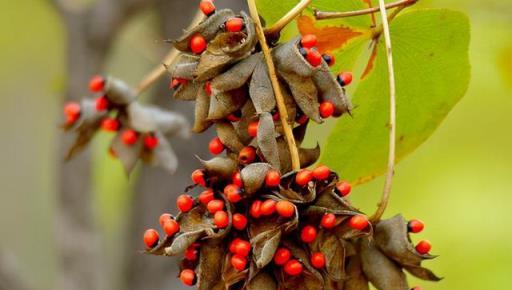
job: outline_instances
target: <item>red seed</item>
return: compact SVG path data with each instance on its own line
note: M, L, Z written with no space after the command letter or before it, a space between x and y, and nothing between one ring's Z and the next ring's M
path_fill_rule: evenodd
M177 89L178 87L187 83L187 80L185 79L177 78L173 78L170 84L170 89Z
M138 137L138 133L135 131L130 129L126 129L122 134L122 140L124 144L129 145L134 145L137 141Z
M242 115L240 110L239 110L235 111L235 112L228 115L227 118L230 122L236 122L240 121Z
M334 113L335 108L332 102L327 101L322 103L321 103L319 108L319 112L322 118L326 119L327 118L331 117Z
M207 209L211 214L215 214L216 212L221 211L223 210L225 205L224 201L223 201L219 199L214 199L207 204Z
M201 169L197 169L192 173L191 178L194 183L202 186L206 186L206 179L204 170Z
M149 229L145 231L143 238L145 244L148 249L154 248L158 243L159 239L159 235L157 231L153 229Z
M243 29L244 25L244 23L243 19L236 17L230 19L225 23L225 27L228 32L239 32Z
M262 203L261 208L261 214L264 216L269 216L275 213L276 211L276 206L277 202L276 201L271 199L268 199Z
M317 180L322 181L328 179L329 175L330 176L331 171L328 166L323 165L318 167L313 170L313 177Z
M211 0L202 0L200 3L199 7L202 12L207 16L209 16L216 12L214 11L216 10L215 6Z
M304 227L301 232L301 240L306 243L309 243L314 242L317 236L317 229L314 227L310 225L308 225Z
M330 213L325 213L321 220L321 226L326 229L331 229L335 227L336 225L336 217L334 214Z
M308 115L302 114L300 115L296 118L296 122L301 125L304 125L309 119Z
M280 120L280 114L278 109L276 108L271 111L273 121L276 122Z
M167 236L171 237L173 236L180 231L180 227L179 223L176 220L172 219L168 219L164 224L163 229Z
M192 52L196 54L200 54L206 49L207 45L207 43L203 36L199 34L195 34L197 35L192 36L189 43L189 46Z
M211 96L212 94L212 89L211 84L210 82L206 82L204 86L205 91L208 96Z
M245 229L247 225L248 221L246 217L243 215L239 213L237 213L233 215L232 219L233 227L238 230L240 231Z
M89 88L91 92L95 92L94 93L103 91L105 86L105 80L102 76L98 75L96 75L91 78L89 82Z
M187 248L187 249L184 254L185 259L189 261L196 261L198 258L198 248L197 250L198 244L194 244Z
M248 146L246 147L244 147L239 153L239 155L238 160L240 164L247 165L253 162L256 158L256 151L254 147Z
M241 191L240 187L234 184L228 184L224 189L224 193L228 200L233 203L236 203L242 200Z
M152 134L149 134L144 137L144 147L147 149L151 150L155 149L158 145L159 144L159 140L156 136Z
M316 252L311 255L310 261L312 266L318 269L321 269L325 267L326 261L325 255L319 252Z
M254 200L250 208L249 213L252 217L257 218L259 218L261 215L261 209L262 201L258 200Z
M172 215L168 213L166 213L162 214L159 218L159 223L162 228L163 228L164 225L166 221L173 219L173 216Z
M315 47L317 43L317 39L316 35L311 34L307 34L303 36L302 35L301 43L302 47L306 48L310 48Z
M418 286L411 288L411 290L422 290L422 288Z
M329 66L333 66L335 63L335 58L333 54L332 56L332 54L328 52L328 53L323 54L322 56L324 60Z
M427 240L422 240L417 244L415 248L418 253L422 255L425 255L429 253L432 247L430 242Z
M424 228L424 224L422 221L415 219L414 219L408 222L408 231L412 233L418 233L422 232Z
M344 197L350 194L351 190L351 185L349 182L345 181L341 181L336 184L336 191L340 196Z
M285 200L281 200L276 203L276 210L278 214L282 217L287 218L289 218L295 215L295 206L290 202Z
M236 171L232 176L232 183L240 187L243 187L243 182L242 180L240 171Z
M281 178L279 171L275 170L272 169L267 172L265 179L265 183L267 187L275 187L279 186Z
M317 50L313 49L311 49L308 54L307 53L306 59L313 67L317 67L317 66L321 65L322 61L322 56Z
M368 219L365 215L359 214L351 217L348 224L352 229L359 230L363 230L368 227L369 223Z
M110 105L110 103L106 96L104 96L96 98L95 103L95 107L97 111L104 111L108 109Z
M252 121L254 122L250 122L248 126L248 132L249 136L253 137L253 138L257 136L258 129L259 123L259 121Z
M303 270L303 268L302 264L298 261L294 259L291 259L293 260L289 260L284 266L284 269L285 273L291 276L297 276L301 274Z
M177 199L177 208L182 212L186 212L190 211L193 207L194 203L194 199L189 195L185 194L181 194Z
M313 174L310 170L306 169L302 169L296 174L295 179L295 183L300 186L306 186L313 178Z
M180 279L183 284L187 286L191 286L195 285L196 281L196 276L194 271L190 269L185 269L181 271L180 275Z
M106 118L102 121L101 128L102 126L102 130L109 132L115 132L119 130L120 124L118 120L113 118Z
M210 188L204 191L199 195L198 199L201 204L206 205L211 201L214 199L214 191Z
M247 258L237 255L235 255L231 257L231 265L238 271L242 271L246 269L247 263Z
M274 263L279 266L282 266L286 264L291 258L291 251L286 248L278 248L275 253L274 256Z
M219 137L214 137L209 143L209 150L213 155L217 155L223 152L225 148L224 144L222 142Z
M238 243L243 240L239 238L234 238L236 239L232 240L229 246L229 251L234 254L236 250L235 251L237 243Z
M215 212L214 217L214 223L217 227L221 229L226 228L229 224L229 217L227 213L227 212L220 210L222 211L219 211Z
M240 256L245 257L247 257L249 254L251 250L251 246L250 242L247 241L242 239L236 239L233 246L233 253Z
M64 113L66 117L66 124L70 125L77 121L78 120L80 116L81 110L80 104L79 104L75 102L68 102L64 107Z
M352 77L353 79L352 73L348 72L344 72L340 74L339 74L337 78L338 83L339 83L341 87L349 85L352 81Z

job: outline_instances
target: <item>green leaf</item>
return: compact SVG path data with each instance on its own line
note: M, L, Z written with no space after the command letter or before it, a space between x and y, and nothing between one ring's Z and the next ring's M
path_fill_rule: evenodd
M469 21L463 13L447 10L430 9L413 11L399 15L391 24L391 34L396 78L397 96L397 162L412 152L432 134L449 112L465 93L469 83L470 69L468 53L469 37ZM388 150L389 91L387 68L383 39L378 42L377 55L373 69L369 73L359 84L352 100L355 107L352 118L345 117L339 120L329 136L320 161L339 172L343 177L357 184L371 180L385 172Z

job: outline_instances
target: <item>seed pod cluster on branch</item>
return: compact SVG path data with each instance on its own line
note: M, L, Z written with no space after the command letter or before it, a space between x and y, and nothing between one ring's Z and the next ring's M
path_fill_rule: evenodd
M317 161L321 148L301 148L309 121L320 123L326 118L350 112L351 106L343 87L351 82L351 75L345 72L334 78L328 67L334 63L334 56L320 54L315 47L316 37L309 35L276 45L271 51L286 108L288 119L282 118L276 104L276 96L267 64L258 44L255 23L244 13L236 14L230 10L215 11L212 1L203 0L200 7L208 18L172 43L181 53L176 62L169 68L174 96L179 100L195 101L195 120L192 131L200 133L213 126L218 134L209 144L210 152L216 156L209 160L198 159L203 166L192 173L192 183L177 200L179 214L175 217L167 213L162 214L160 222L164 235L151 228L143 234L147 254L173 256L183 255L180 278L184 284L202 289L247 289L251 290L298 289L327 289L360 290L369 289L369 282L381 290L409 290L404 270L421 279L437 281L438 277L421 265L423 260L431 259L429 242L423 241L415 248L408 235L422 230L423 224L416 220L409 223L401 216L373 223L347 199L352 187L326 166L306 169ZM291 126L298 149L301 169L293 170L289 145L286 140L284 126Z
M84 98L80 103L71 102L65 105L64 112L66 119L63 127L66 132L76 133L76 139L66 155L66 159L71 159L88 144L99 130L116 133L109 148L111 155L120 160L127 174L131 172L140 158L147 164L157 165L172 173L177 169L178 162L175 154L167 138L175 135L186 139L190 134L190 127L187 121L182 115L151 106L142 105L137 101L135 92L127 84L120 80L112 77L95 76L90 80L89 89L100 96L95 99Z

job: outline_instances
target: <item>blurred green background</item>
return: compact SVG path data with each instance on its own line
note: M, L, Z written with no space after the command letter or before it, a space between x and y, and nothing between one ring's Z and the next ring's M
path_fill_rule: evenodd
M445 279L438 284L415 282L426 289L453 290L509 289L509 277L512 272L512 194L512 71L512 1L442 0L423 0L419 6L451 8L465 11L471 18L472 32L470 49L472 80L467 94L428 141L398 166L388 217L401 211L406 217L422 219L427 225L426 230L413 239L429 239L433 244L433 252L441 257L427 264ZM66 80L64 27L57 13L45 0L0 0L0 130L2 137L0 156L0 244L1 254L17 257L19 273L36 289L52 289L56 275L54 219L56 180L56 162L62 162L63 153L57 150L58 125L61 111L60 105ZM98 193L95 199L98 219L107 249L113 249L118 242L125 208L130 199L130 183L122 174L120 165L108 158L104 151L108 137L102 135L94 144L94 184ZM107 70L134 84L153 65L158 62L157 57L165 47L156 36L153 13L149 12L136 16L123 31L116 44ZM383 182L381 178L353 190L353 201L370 213L379 198Z

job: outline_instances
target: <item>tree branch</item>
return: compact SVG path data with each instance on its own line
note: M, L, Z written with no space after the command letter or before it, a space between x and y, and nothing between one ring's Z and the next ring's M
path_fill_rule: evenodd
M264 31L265 35L276 35L288 24L296 18L312 1L313 0L302 0L284 16L269 28L265 29Z
M314 11L314 15L317 20L328 19L341 18L357 16L362 15L375 13L380 11L380 7L373 7L371 8L353 11L341 12L332 12L322 11L315 9ZM395 2L391 3L385 5L385 9L389 9L397 7L402 7L402 9L408 6L415 4L419 0L400 0Z

